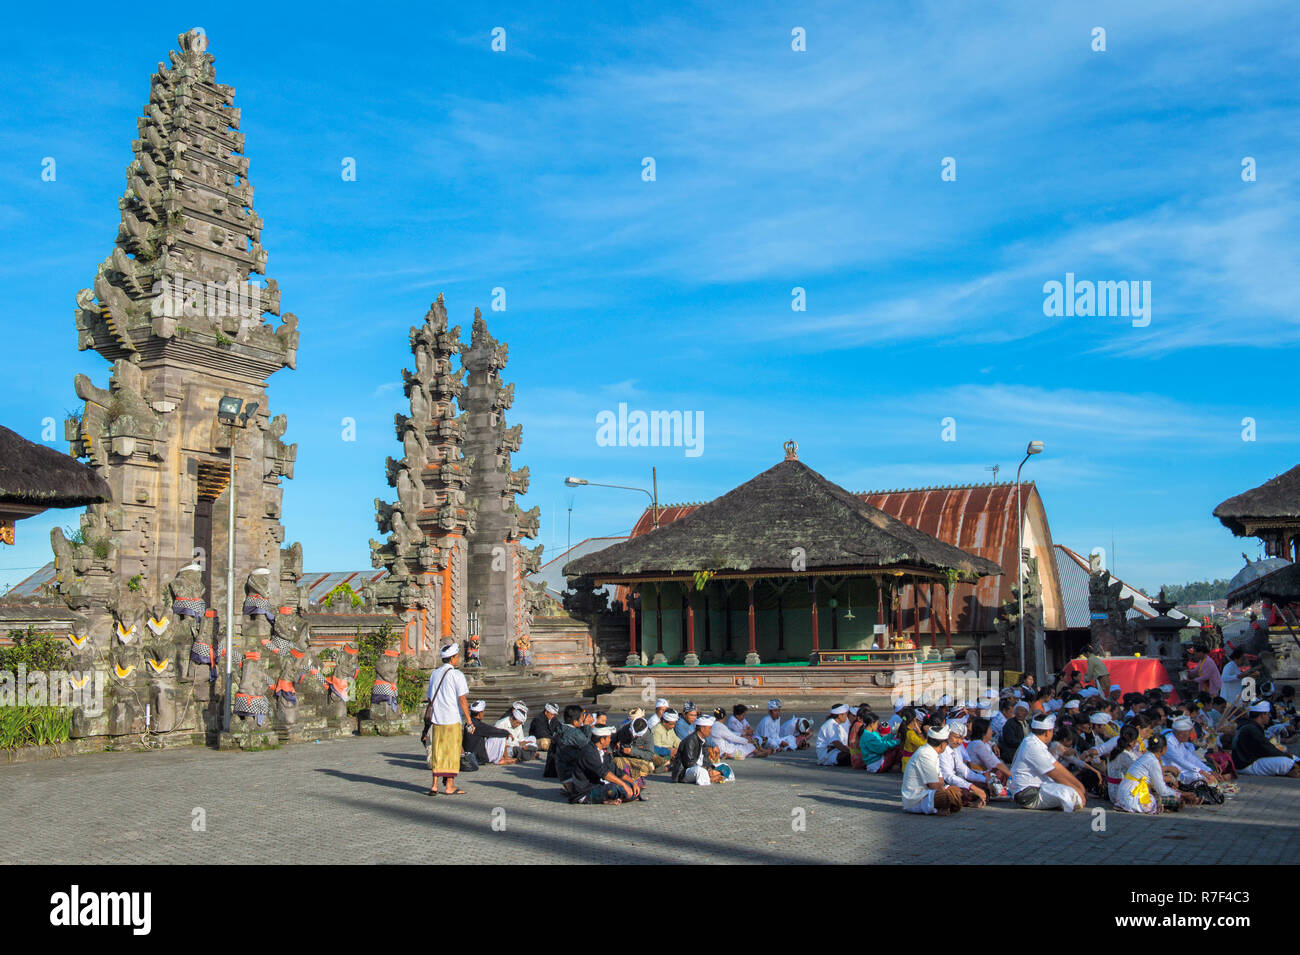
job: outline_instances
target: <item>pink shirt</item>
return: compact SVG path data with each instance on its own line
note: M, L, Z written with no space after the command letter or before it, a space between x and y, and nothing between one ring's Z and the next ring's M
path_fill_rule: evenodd
M1207 655L1197 663L1196 682L1203 685L1205 690L1213 697L1221 695L1222 680L1218 666L1210 656Z

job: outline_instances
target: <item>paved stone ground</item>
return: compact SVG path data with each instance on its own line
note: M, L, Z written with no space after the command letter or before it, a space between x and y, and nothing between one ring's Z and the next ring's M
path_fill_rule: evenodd
M913 816L898 809L899 776L876 777L848 769L819 768L808 752L737 763L737 783L704 788L655 782L648 789L649 802L616 807L566 805L553 782L542 778L542 762L490 768L460 777L466 796L427 798L429 777L417 738L395 736L294 745L262 753L223 753L194 748L148 753L105 753L0 767L0 863L273 863L277 862L414 863L1022 863L1030 856L1061 862L1143 864L1284 863L1300 859L1300 779L1245 779L1241 795L1224 805L1157 817L1139 817L1106 810L1106 832L1093 832L1091 813L1024 812L1005 804L944 818ZM192 810L205 809L207 832L191 831ZM805 813L806 831L793 830L795 809ZM506 828L494 832L494 809Z

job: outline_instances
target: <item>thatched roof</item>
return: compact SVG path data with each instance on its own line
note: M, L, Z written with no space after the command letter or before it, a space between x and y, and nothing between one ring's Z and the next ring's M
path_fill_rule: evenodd
M53 449L27 440L8 428L0 426L0 503L16 504L45 508L70 508L111 500L111 491L106 481L92 469L69 456Z
M943 542L871 506L797 460L788 459L667 526L569 562L562 570L567 577L669 574L699 571L791 574L793 548L804 548L806 570L907 567L943 572L951 568L970 578L1002 573L999 565Z
M1300 520L1300 465L1297 466L1257 487L1225 500L1214 509L1213 514L1237 536L1251 536L1246 529L1246 521L1291 520Z
M1257 577L1230 591L1227 595L1228 606L1248 606L1262 599L1283 603L1300 600L1300 565L1288 563L1286 565L1267 574Z

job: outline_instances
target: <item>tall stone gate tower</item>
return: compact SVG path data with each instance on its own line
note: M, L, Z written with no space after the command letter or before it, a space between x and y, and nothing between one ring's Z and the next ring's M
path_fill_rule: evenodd
M437 664L440 642L480 637L482 663L500 667L512 661L514 642L528 633L534 595L523 579L539 567L542 548L524 549L521 539L536 537L540 510L520 511L514 496L527 491L529 471L510 469L511 453L521 446L522 426L506 427L505 414L513 399L513 386L503 386L499 375L506 362L506 347L491 337L477 308L469 349L460 341L460 326L449 329L442 295L429 308L423 326L411 328L410 340L417 370L401 372L412 414L397 414L394 426L404 451L402 460L387 459L388 482L398 493L396 504L376 500L378 528L388 536L384 543L371 541L372 563L391 572L379 587L378 602L404 619L403 651L424 666ZM461 368L452 367L455 356L462 355Z
M213 635L224 626L230 486L231 430L217 422L218 400L229 395L257 405L242 427L234 427L236 587L255 569L266 569L270 602L296 605L301 549L282 550L281 480L292 477L297 445L285 445L286 418L270 416L266 390L269 375L295 363L298 336L296 316L281 313L276 281L262 278L268 258L259 241L263 222L256 213L234 88L217 82L201 30L180 35L179 47L152 77L120 206L122 220L111 255L99 266L92 287L77 294L76 323L79 349L94 349L113 364L107 389L79 374L74 385L85 409L65 425L72 452L103 474L113 490L113 503L89 507L73 540L53 531L58 589L75 609L84 612L91 647L131 674L171 652L176 670L153 668L152 676L184 680L190 643L202 623ZM206 606L204 621L191 622L171 612L179 593ZM187 566L185 585L167 586Z

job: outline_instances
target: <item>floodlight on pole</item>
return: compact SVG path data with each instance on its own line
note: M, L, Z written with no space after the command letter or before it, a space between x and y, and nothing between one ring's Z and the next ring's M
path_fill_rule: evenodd
M591 481L573 476L565 477L564 484L569 487L592 486L629 490L644 493L651 499L652 507L653 526L657 529L659 522L659 510L657 502L657 472L652 468L653 485L655 489L654 493L647 489L636 487L604 483Z
M232 716L234 596L235 526L236 494L235 467L235 429L245 427L248 421L257 411L260 403L254 402L245 403L240 397L226 395L218 401L217 418L219 423L229 428L229 487L226 614L225 621L225 689L223 705L223 729L227 732L231 730Z
M1043 452L1045 446L1042 441L1030 441L1027 446L1025 457L1018 466L1015 485L1017 509L1017 583L1018 605L1019 657L1022 680L1025 670L1024 604L1023 553L1023 523L1020 484L1021 470L1030 457Z

